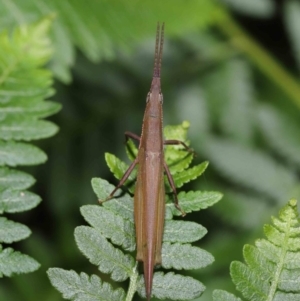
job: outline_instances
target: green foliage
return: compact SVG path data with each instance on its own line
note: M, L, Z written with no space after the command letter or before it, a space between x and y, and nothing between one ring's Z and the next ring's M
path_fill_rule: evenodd
M31 192L22 190L21 192L18 187L17 189L15 186L11 185L11 187L14 187L14 191L7 188L0 193L0 213L4 213L5 212L9 213L13 213L25 211L29 210L35 207L39 204L41 200L39 196Z
M9 277L15 274L26 273L32 272L38 269L40 265L37 261L30 257L17 251L15 251L11 248L7 248L3 249L1 247L0 260L0 275L1 277L5 276Z
M213 300L216 301L222 301L220 300L227 301L243 301L239 298L234 296L234 295L222 290L214 290L213 295Z
M243 14L259 17L267 17L273 14L275 10L275 6L274 2L271 1L273 0L254 0L250 1L244 0L221 0L221 2L223 2L231 8Z
M110 170L116 178L120 180L123 175L128 168L129 166L124 162L123 162L118 158L114 155L109 153L105 153L105 159L108 166ZM136 169L128 178L125 183L127 184L131 182L135 179L136 175Z
M300 250L300 221L298 216L297 201L293 198L279 213L279 218L272 217L272 225L266 224L263 229L267 239L260 239L256 241L255 246L245 245L243 251L244 258L246 263L235 261L231 264L230 271L232 279L237 288L247 300L263 301L292 300L299 300ZM219 301L226 300L230 301L241 300L223 291L218 291L214 293L214 300Z
M138 274L135 261L132 253L135 249L135 236L133 216L133 199L128 193L117 193L113 199L103 203L103 206L89 205L81 207L81 213L89 226L80 226L75 229L75 239L78 247L91 263L97 266L102 273L109 274L112 280L120 282L130 278L130 286L126 300L130 300L136 290L144 298L145 293L143 276ZM194 222L175 220L171 220L173 213L177 216L178 212L173 203L168 203L164 231L162 251L162 267L166 269L187 270L204 268L215 260L212 255L203 249L192 246L191 243L200 239L206 234L207 230L202 226ZM201 295L205 288L201 282L190 277L172 273L157 272L154 274L152 295L161 299L169 298L175 300L189 300ZM87 287L91 283L85 274L77 275L74 271L69 272L59 269L48 269L48 275L53 285L63 294L64 298L72 300L85 300ZM216 192L192 191L188 193L181 192L178 196L180 205L188 212L204 209L219 201L222 195ZM91 183L95 193L100 200L105 200L114 187L107 182L99 178L94 178ZM111 155L106 154L105 158L112 172L120 177L124 162ZM188 127L180 125L173 128L174 139L185 138ZM187 167L180 172L188 181L199 176L199 172ZM173 156L173 162L179 162L185 155L182 151L178 152L178 146L167 146L174 149ZM103 283L106 288L107 300L114 300L114 294L120 294L120 290L112 291L108 284ZM97 281L96 285L100 287L95 295L93 300L101 299L101 288L97 276L91 276ZM71 281L77 283L75 287L66 284ZM95 293L96 286L90 290ZM124 300L123 294L120 298Z
M50 40L47 34L53 18L49 17L37 23L29 26L22 26L9 33L5 31L0 32L0 151L0 214L27 211L37 206L41 201L40 197L35 194L25 190L34 184L35 178L23 172L9 168L21 165L35 165L45 162L47 158L45 153L37 147L20 141L29 141L53 136L58 130L57 126L51 122L40 119L50 115L60 110L60 105L44 100L53 93L51 86L51 73L42 67L50 58L52 51ZM39 267L39 263L28 256L9 248L3 248L2 244L10 244L27 238L31 233L28 227L10 220L4 217L0 217L0 277L16 274L32 272Z
M156 21L166 21L166 26L162 76L165 124L188 118L191 122L190 136L200 161L209 158L210 168L203 181L193 181L188 184L194 190L221 190L225 196L222 202L212 208L203 219L203 223L212 223L217 231L212 231L209 240L203 240L204 248L214 250L217 262L205 276L207 287L226 287L225 270L232 259L238 256L240 247L258 228L283 200L292 197L299 198L298 111L289 100L299 103L299 45L299 3L295 0L282 1L284 12L279 9L278 1L256 0L177 1L175 6L173 1L94 1L88 4L75 1L2 0L0 4L0 27L10 34L15 25L27 24L51 12L57 13L52 29L54 56L49 65L59 79L68 82L74 76L76 85L66 87L58 84L57 100L66 104L59 121L64 129L47 152L52 159L45 170L41 168L33 170L43 182L37 188L51 203L43 208L52 222L50 246L48 232L40 232L44 237L35 237L25 241L26 247L39 253L40 260L51 266L60 260L76 269L74 262L81 267L82 263L71 242L70 228L78 222L74 213L78 206L90 202L92 191L84 184L93 175L107 178L106 169L97 157L107 149L120 157L121 147L110 137L120 137L125 129L140 129L143 103L149 84L153 62L153 41ZM16 188L16 192L3 190L4 198L0 205L0 211L15 212L32 208L41 200L38 196L32 194L28 200L26 189L33 184L33 178L16 170L0 168L0 186ZM35 272L27 282L19 277L10 279L13 287L7 286L0 287L0 300L59 300L43 277ZM45 118L58 110L51 102L40 102L37 96L37 101L18 98L10 101L13 110L1 103L0 120L8 114ZM132 214L129 208L130 196L123 195L103 205L130 219ZM170 166L171 170L185 169L193 157L187 153L185 159ZM24 91L40 76L21 77ZM181 214L168 202L167 218ZM201 207L215 195L201 192ZM256 28L259 22L261 29L252 31L253 38L240 28ZM10 136L18 116L12 119L7 131ZM14 153L9 162L26 162ZM229 16L230 9L235 11L234 20L242 21L242 27ZM191 195L186 208L199 201ZM268 17L276 10L276 17L261 21L257 18ZM277 19L286 21L278 32ZM93 61L103 61L96 65L83 58L83 54ZM211 138L223 143L210 145ZM261 160L253 160L252 153L260 156ZM45 154L40 154L39 163L46 159ZM34 295L29 293L29 287L35 287ZM182 205L185 193L181 192L180 200ZM245 20L242 14L252 15ZM38 157L33 156L31 160L35 162ZM113 189L107 186L107 194ZM214 24L213 31L207 27ZM212 300L204 295L203 300ZM166 156L170 148L166 146Z
M0 159L0 166L9 165L7 166L29 165L33 165L40 164L45 162L47 158L46 154L38 148L32 145L27 144L13 141L0 141L0 150L3 155Z
M205 286L200 282L190 277L181 275L175 274L171 272L164 274L160 272L156 272L154 276L153 281L153 290L152 294L160 299L183 300L189 300L194 299L200 295L205 290ZM144 281L141 277L138 286L138 293L143 297L145 297L144 286L143 287Z
M113 247L106 238L97 231L99 229L94 229L90 227L82 226L76 228L75 232L75 236L76 242L78 247L81 251L89 260L93 264L97 265L100 271L107 274L111 274L111 278L115 281L124 281L129 277L131 269L134 265L134 261L132 257L121 252L120 250Z
M259 150L251 147L244 146L229 139L212 138L206 140L205 150L214 161L219 172L224 175L232 181L248 188L256 190L268 196L272 197L279 202L281 197L289 195L297 187L298 183L296 176L287 167L283 166ZM226 160L222 159L226 156Z
M298 125L292 118L288 118L277 110L268 105L264 105L259 108L258 113L258 120L261 131L264 137L269 144L275 149L277 153L285 158L289 161L296 166L300 166L300 160L298 152L300 145L300 139L298 135ZM279 135L282 139L277 139Z
M71 77L69 68L74 64L75 56L75 51L74 47L76 46L91 60L95 62L101 59L110 59L114 57L116 49L127 50L130 44L140 40L146 36L152 36L153 29L152 24L154 24L159 20L165 21L168 25L169 33L176 33L195 26L200 27L205 27L212 22L214 9L217 5L208 0L199 2L194 0L187 3L183 0L181 0L175 5L169 0L163 3L155 2L148 0L147 1L131 3L126 1L110 1L109 3L93 1L87 5L79 0L70 2L54 0L45 2L41 2L34 0L27 0L25 1L16 1L16 3L3 1L0 2L0 29L6 28L16 23L21 24L36 20L50 13L56 13L58 16L54 23L52 33L55 51L51 67L54 73L62 80L66 82L70 81ZM187 16L189 21L180 26L172 16L180 14L182 17ZM192 12L195 17L190 17Z
M117 301L124 300L125 294L122 289L113 290L112 286L107 283L102 283L101 279L97 276L93 274L90 278L86 273L80 273L80 275L73 271L66 271L62 269L56 268L51 268L47 272L53 286L60 291L65 299L77 301L101 300L108 300Z
M300 41L298 33L300 22L299 16L300 16L300 3L294 0L288 0L290 1L285 1L284 6L284 17L287 30L290 40L291 43L294 51L293 51L296 61L298 65L298 69L300 70Z

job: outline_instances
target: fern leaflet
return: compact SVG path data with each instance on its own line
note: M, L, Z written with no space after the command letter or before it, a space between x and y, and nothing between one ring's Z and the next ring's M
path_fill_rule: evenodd
M52 15L35 24L22 26L9 33L5 31L0 33L0 164L0 213L14 213L29 210L38 205L41 200L39 196L25 190L34 184L35 180L31 175L10 168L20 165L35 165L45 162L47 158L46 154L37 147L26 142L52 136L58 131L58 127L51 122L40 119L51 115L60 109L60 104L44 100L54 93L52 89L52 73L41 67L50 59L52 52L51 42L47 35L52 21ZM22 240L28 237L32 233L26 226L9 220L4 217L0 217L0 276L10 276L16 273L32 272L40 266L36 261L28 256L15 251L11 248L3 248L2 244L8 244Z
M237 288L247 300L254 301L293 301L300 300L300 229L300 223L298 215L297 202L295 199L291 199L287 205L279 212L279 218L272 217L272 225L268 224L264 226L264 233L268 239L260 239L256 241L255 246L245 245L243 251L245 263L237 261L232 262L230 269L232 279ZM214 301L227 301L241 300L233 295L223 291L214 291Z

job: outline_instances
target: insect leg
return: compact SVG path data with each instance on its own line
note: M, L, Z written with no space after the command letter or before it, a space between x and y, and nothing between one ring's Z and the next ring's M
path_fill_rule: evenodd
M168 167L168 166L165 161L163 163L164 167L169 183L174 195L174 203L176 208L181 212L182 216L185 216L186 214L181 208L179 205L177 194L177 192L173 178Z

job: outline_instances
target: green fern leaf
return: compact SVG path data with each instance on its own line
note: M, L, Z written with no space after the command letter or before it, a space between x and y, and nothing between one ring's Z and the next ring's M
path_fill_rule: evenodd
M247 188L253 189L273 198L279 202L283 199L290 195L290 193L297 185L298 181L293 173L259 150L237 144L232 141L223 139L219 139L211 137L206 142L204 147L205 153L220 173L228 178L235 183L240 184Z
M115 188L114 186L105 180L104 180L100 178L92 178L91 183L93 190L95 193L99 200L105 200L113 189ZM118 196L118 193L116 193L116 196Z
M290 293L278 292L275 297L274 300L275 301L299 301L300 299L300 294L298 293L299 294Z
M40 266L40 264L32 258L19 252L14 251L12 248L8 248L4 249L1 248L0 257L0 277L7 276L11 276L14 274L28 273L37 270Z
M12 170L6 167L0 167L0 190L4 190L9 188L12 187L17 190L21 190L26 189L33 185L35 183L35 179L30 175L20 171Z
M198 211L202 209L205 209L213 205L219 201L223 196L221 193L213 191L189 191L188 193L184 192L180 192L178 195L179 203L182 209L187 213L189 213L193 211ZM177 215L177 216L181 215L181 211L180 213L178 209L176 209L173 203L167 203L166 207L168 212L168 210L172 210L172 215Z
M252 270L244 264L240 262L233 262L230 268L231 274L233 281L236 285L236 289L243 292L243 296L249 300L254 301L260 301L267 300L268 294L270 287L268 282L263 280L258 273L254 270Z
M138 152L138 149L134 142L133 143L132 139L129 139L127 142L126 153L129 159L129 160L133 161L136 157Z
M267 279L271 280L271 275L275 274L276 267L276 263L274 262L270 264L270 263L266 257L262 254L259 249L251 245L245 245L243 251L245 262L250 266L254 268L260 274L263 279Z
M163 132L164 132L164 136L166 140L173 140L173 139L182 141L186 143L188 145L190 144L188 140L187 142L187 133L190 126L190 125L189 121L184 121L179 125L169 125L165 126ZM176 149L182 149L182 146L180 145L175 145L171 146L174 147Z
M187 276L177 275L171 272L164 275L162 272L155 272L153 280L153 285L152 296L161 299L184 300L194 299L200 296L205 289L205 286L200 282L192 278ZM145 298L144 277L140 277L139 281L138 290L139 295Z
M178 125L172 125L174 126L169 125L165 126L163 130L165 139L168 140L176 140L183 141L188 147L190 143L187 139L187 132L190 126L190 124L188 121L184 121L182 124ZM179 144L180 145L167 145L165 148L165 159L168 165L173 165L176 160L181 159L182 159L182 156L183 146Z
M122 195L124 196L119 197L117 192L114 199L108 201L103 203L103 206L116 214L121 216L125 219L129 220L133 222L133 207L132 198L127 194ZM115 187L107 182L107 181L100 178L93 178L92 181L92 186L95 193L100 200L105 200L107 197Z
M213 301L241 301L243 300L237 297L232 294L222 290L214 290L213 293Z
M64 299L76 301L88 301L95 300L103 301L101 300L118 301L125 300L125 292L121 289L113 290L112 286L109 284L101 281L99 277L95 275L89 276L84 273L80 273L80 275L73 271L67 271L62 269L56 268L50 268L47 272L49 278L52 284L56 289L62 293Z
M189 167L193 159L193 155L192 153L188 153L184 150L173 150L172 152L174 156L172 160L172 163L168 165L170 171L172 175L176 175L175 174L183 171ZM183 156L184 154L184 158Z
M41 202L41 198L37 195L33 193L26 191L20 191L10 190L8 189L0 193L0 213L5 213L3 212L12 213L21 212L29 210L35 207Z
M31 233L31 232L27 226L9 220L3 217L0 217L0 243L10 243L14 242L19 241L28 237Z
M4 140L23 140L27 141L45 138L50 137L57 133L58 129L56 125L51 122L42 120L34 120L26 118L21 118L15 119L5 119L0 121L0 137Z
M197 247L194 247L189 244L181 244L177 243L173 244L168 243L164 243L162 247L162 266L167 269L173 268L178 270L185 269L198 269L203 268L211 264L214 260L213 256L208 252Z
M270 106L265 105L260 107L258 113L258 117L259 125L266 140L273 147L276 152L285 157L291 162L300 166L299 150L300 144L300 139L298 134L299 124L292 119L293 118L288 118L274 108Z
M94 229L90 227L80 226L75 229L75 239L78 247L85 256L89 259L92 264L98 265L99 270L105 273L110 273L113 280L118 281L123 281L127 279L130 275L135 262L133 258L129 255L124 255L120 250L113 247L99 232Z
M220 0L229 6L231 8L237 11L246 15L248 15L256 17L268 17L272 15L275 11L275 4L270 0L253 0L249 2L250 1L244 0Z
M37 24L30 26L25 25L15 29L10 39L7 38L7 33L3 32L0 36L0 43L3 47L0 53L0 58L2 63L0 71L0 87L2 86L0 96L4 97L5 96L10 99L13 97L31 97L40 95L49 89L49 86L51 82L51 73L46 70L36 70L36 68L46 63L49 59L52 53L51 43L49 38L46 33L48 32L52 21L50 17ZM27 74L24 78L21 75Z
M166 220L165 223L163 241L166 242L173 242L188 243L196 241L200 239L205 236L207 232L206 228L201 225L194 222L185 221L171 220Z
M208 162L206 161L189 169L176 174L173 177L176 187L180 188L184 184L190 182L190 181L195 179L201 175L206 169L208 165Z
M51 42L47 34L52 22L52 15L34 24L21 26L10 31L5 30L0 33L0 149L0 175L0 213L13 213L28 210L38 205L41 200L39 196L23 190L28 188L35 182L34 178L22 172L12 170L3 166L33 165L45 162L47 157L43 151L32 145L15 141L22 140L27 141L49 137L57 133L58 127L51 122L39 119L48 116L58 111L61 105L43 101L53 94L52 83L52 72L41 67L49 60L52 53ZM7 276L18 273L27 273L35 270L40 266L34 259L8 248L0 251L0 267L2 275ZM0 217L0 242L11 243L28 237L31 232L26 226Z
M159 20L164 20L168 26L168 34L174 35L192 28L203 28L214 21L216 4L211 1L207 0L199 2L194 0L188 3L182 0L178 0L175 7L172 1L166 1L159 3L147 0L142 3L121 2L117 1L101 2L96 1L87 6L81 1L64 2L58 1L54 1L40 2L32 0L25 1L11 2L0 1L0 29L10 26L15 26L17 22L28 23L35 19L38 19L47 14L56 12L58 16L54 23L53 38L56 51L54 55L54 60L51 65L57 76L65 81L69 81L71 77L69 68L73 66L75 59L75 46L79 48L90 60L95 61L102 59L110 59L115 55L116 49L124 50L128 50L128 45L136 45L137 42L153 35L153 25ZM186 21L180 24L170 16L179 15ZM113 19L117 22L108 22Z
M41 102L40 98L39 97L31 99L29 103L27 98L18 98L11 100L7 103L7 102L2 103L0 109L0 117L1 119L14 117L15 118L27 116L33 118L44 118L52 115L58 112L61 108L61 104L56 103L51 101L45 101ZM51 95L47 94L47 98Z
M220 118L220 129L222 132L240 142L249 143L252 139L254 132L254 100L255 98L254 87L251 80L252 75L249 64L245 61L247 60L237 59L233 59L226 63L220 75L221 85L220 94L219 96L223 103Z
M230 270L232 279L235 284L237 289L249 300L265 301L266 300L279 300L283 301L292 300L300 300L299 287L300 283L299 278L300 256L300 226L297 208L297 201L293 199L279 212L279 218L272 217L273 225L265 225L264 230L267 240L263 239L256 241L256 247L246 245L244 248L244 256L246 264L236 261L231 264Z
M105 153L105 159L108 166L110 170L114 175L117 179L121 179L121 178L128 168L129 166L123 162L114 155L113 154ZM126 182L124 183L128 183L134 181L136 174L134 171L128 178Z
M11 166L24 165L34 165L43 163L47 160L47 156L43 151L36 147L32 145L19 142L9 141L5 142L0 140L0 150L1 154L0 159L0 165L7 165Z
M193 158L193 154L186 154L186 151L183 151L181 145L172 145L167 147L164 153L165 155L165 159L170 168L176 187L180 187L184 184L196 178L202 174L208 166L208 162L204 162L197 166L192 167L194 168L187 169L191 162ZM105 156L105 160L111 171L117 179L121 179L125 172L128 168L128 165L123 162L115 156L106 152ZM187 131L189 127L189 123L184 121L181 125L171 126L166 126L164 130L168 139L173 134L173 139L177 140L184 141L188 144L186 140ZM134 183L136 177L136 168L130 175L124 184ZM132 148L133 154L130 151L127 151L129 158L133 159L133 155L138 151L132 144L128 146ZM167 187L167 191L171 192L166 176L165 180ZM130 193L134 191L134 184L129 188Z
M105 237L110 239L114 244L122 246L123 249L127 251L133 251L135 248L134 226L132 222L124 219L120 216L105 208L100 206L92 205L88 205L81 207L81 213L85 219L90 225L101 233Z
M164 149L164 156L167 163L170 171L172 175L183 170L188 168L193 159L193 154L188 152L180 145L167 145ZM180 125L172 126L166 126L164 129L164 133L167 139L172 139L179 140L185 142L188 146L189 142L186 140L187 132L190 124L186 121ZM133 141L129 139L126 150L129 159L132 161L137 157L138 149L135 145Z

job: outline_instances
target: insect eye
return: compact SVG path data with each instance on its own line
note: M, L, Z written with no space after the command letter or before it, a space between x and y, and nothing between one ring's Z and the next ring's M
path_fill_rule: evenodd
M163 104L163 94L161 93L159 94L160 98L160 103Z
M150 94L152 93L148 92L146 99L146 103L149 102L150 98Z

